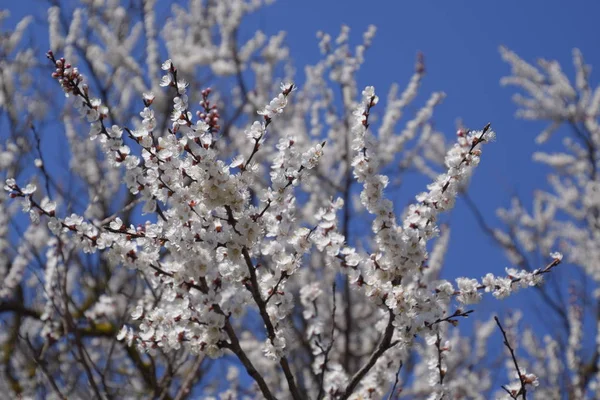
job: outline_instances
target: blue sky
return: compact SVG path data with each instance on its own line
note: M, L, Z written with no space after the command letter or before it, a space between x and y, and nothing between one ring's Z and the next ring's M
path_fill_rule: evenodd
M543 186L547 170L531 161L532 152L540 148L533 141L545 124L514 119L515 106L510 99L516 89L499 86L499 79L509 73L509 66L501 60L498 51L499 45L505 45L530 62L540 57L558 60L569 75L573 77L572 50L576 46L582 51L587 63L600 69L600 37L596 26L600 3L589 1L498 1L494 2L460 1L447 2L411 1L278 1L261 14L257 26L268 31L286 30L292 56L298 65L315 62L319 56L314 33L319 29L336 36L341 24L350 25L356 41L369 24L377 25L377 34L359 76L359 86L374 85L382 98L391 83L406 84L412 72L417 51L424 52L427 72L417 104L422 104L432 91L443 91L448 95L444 102L435 112L436 127L449 137L453 135L456 118L461 117L470 128L481 128L489 121L498 134L497 141L485 147L483 157L470 186L470 194L490 224L496 225L495 209L508 205L512 193L516 193L529 205L533 190ZM451 216L452 236L446 264L446 275L450 277L466 275L479 277L489 271L499 274L510 265L502 253L482 232L464 202L459 201ZM475 317L484 318L488 312L521 306L530 294L523 293L503 302L486 301L478 308ZM408 192L411 187L420 192L424 188L408 185L406 192L402 190L402 202L417 192ZM597 83L596 76L592 69L592 83ZM536 314L532 308L527 312L531 316Z
M509 72L509 67L499 57L498 46L505 45L530 62L539 57L558 60L572 77L571 50L575 47L580 48L588 64L600 67L600 35L597 27L600 2L544 0L530 1L434 1L280 0L253 17L245 27L247 33L259 28L271 34L281 30L288 31L287 42L302 82L302 65L316 63L320 56L315 35L320 29L336 36L342 23L350 26L355 44L369 24L377 25L378 30L373 45L368 51L367 60L359 75L359 86L374 85L383 99L389 86L394 81L404 86L412 74L416 52L424 52L427 72L417 104L423 104L432 91L444 91L448 97L435 113L436 128L453 137L456 118L462 118L469 127L480 128L490 121L498 136L497 141L484 149L484 156L470 187L471 196L492 225L496 224L495 209L508 204L511 193L516 192L529 205L533 189L542 186L547 171L530 161L532 152L537 149L533 140L544 124L514 119L515 105L510 101L515 89L501 87L498 80ZM509 265L502 253L485 237L463 202L459 201L450 218L453 230L446 266L448 276L469 275L479 277L490 271L499 274ZM0 4L13 12L7 26L13 26L17 18L30 12L45 20L47 2L28 0L16 2L4 0ZM522 304L530 295L524 294L503 303L485 301L477 310L474 318L485 318L489 311ZM36 29L35 41L40 45L40 60L44 63L45 30ZM402 193L403 204L424 187L414 189ZM597 83L596 74L592 70L592 82Z

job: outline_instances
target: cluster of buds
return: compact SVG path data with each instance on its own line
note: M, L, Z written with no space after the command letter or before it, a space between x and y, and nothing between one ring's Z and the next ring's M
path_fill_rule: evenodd
M423 75L426 71L425 64L424 55L421 51L417 55L417 59L415 65L415 73Z
M201 120L205 122L209 127L209 132L214 133L218 132L220 128L219 122L220 116L216 104L211 104L208 98L212 91L211 87L201 90L202 100L199 105L203 108L203 111L196 112L197 117Z
M47 58L51 60L56 67L56 71L52 73L52 77L57 80L67 95L70 93L79 94L79 85L83 80L83 76L79 72L77 68L66 62L64 58L56 59L52 51L48 51L46 54ZM84 92L87 88L85 85Z

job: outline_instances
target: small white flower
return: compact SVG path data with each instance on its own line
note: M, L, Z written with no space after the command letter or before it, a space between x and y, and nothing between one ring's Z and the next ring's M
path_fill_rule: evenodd
M559 252L551 252L550 255L550 257L556 260L561 261L562 261L563 257L563 254Z
M37 189L36 185L32 183L31 183L26 186L26 187L22 189L22 193L28 195L33 194Z
M297 90L297 86L293 83L289 82L282 82L280 86L280 89L282 93L284 93L288 94L293 91L295 91Z
M64 222L66 226L72 227L76 227L82 224L84 218L75 214L71 214L70 216L65 218Z
M56 209L56 203L52 201L49 200L49 198L45 197L41 202L40 206L45 212L50 213L54 212Z
M170 70L172 66L172 62L171 59L167 59L162 65L161 68L166 71Z
M171 85L173 78L171 74L170 73L166 75L164 75L161 79L160 86L163 87L165 87Z
M62 224L57 218L53 217L48 221L48 227L53 234L58 235L61 233L62 227L63 229Z
M155 96L153 92L144 92L143 95L143 100L148 103L152 103L155 98Z
M128 330L126 326L124 325L119 331L116 337L117 340L119 341L123 340L126 336L128 332Z
M475 279L461 278L457 278L456 280L459 292L460 292L457 297L458 301L464 304L473 304L477 303L481 300L482 296L478 289L478 283Z
M6 191L10 191L15 190L13 189L17 187L16 182L17 181L13 178L10 178L6 179L4 188Z
M137 320L141 318L143 316L144 312L143 306L141 305L137 305L133 312L132 311L131 316L133 320Z

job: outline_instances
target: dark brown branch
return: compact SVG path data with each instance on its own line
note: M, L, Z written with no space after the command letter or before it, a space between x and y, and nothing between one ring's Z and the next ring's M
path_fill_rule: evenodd
M28 308L23 304L12 301L0 301L0 314L6 312L14 312L20 315L31 317L37 319L41 318L41 313L35 310Z
M321 400L324 395L324 380L330 353L333 347L334 341L335 326L336 302L336 285L335 280L332 286L332 299L333 303L332 312L332 317L330 337L330 341L326 349L322 349L319 342L317 344L323 352L324 356L323 362L321 366L321 372L319 376L319 392L316 400Z
M437 350L438 356L437 365L439 376L439 384L443 386L443 381L445 376L445 372L442 365L442 351L443 351L441 347L441 337L439 331L436 334L436 338L435 345Z
M268 337L271 342L276 338L276 334L275 329L266 308L266 303L262 298L259 289L260 288L254 266L247 248L243 247L242 252L243 256L248 268L250 276L250 282L246 286L251 293L253 298L259 309L259 312L267 330ZM302 396L295 382L294 376L289 365L289 363L286 357L283 355L280 359L280 365L286 378L291 393L294 400L301 400Z
M339 398L342 400L346 400L351 396L355 389L362 379L375 364L380 357L392 346L391 341L393 336L394 328L393 322L395 318L393 312L389 309L389 321L384 333L376 350L372 354L366 364L352 377L343 394Z
M276 398L270 391L262 376L254 366L242 348L235 332L228 318L226 319L225 326L225 330L231 342L226 345L238 358L245 368L247 372L257 383L264 397L268 400L276 400Z
M257 383L264 397L269 400L273 400L277 399L274 397L262 376L254 366L240 345L239 340L233 328L229 319L218 304L213 304L213 308L215 312L226 317L225 322L224 329L228 336L230 341L230 343L223 344L223 346L231 350L238 358L245 368L247 372ZM199 289L204 293L208 293L208 285L204 277L200 277L200 282Z

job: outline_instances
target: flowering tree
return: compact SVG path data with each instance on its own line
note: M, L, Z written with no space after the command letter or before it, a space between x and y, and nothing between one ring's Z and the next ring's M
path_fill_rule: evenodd
M537 66L531 65L507 49L501 48L501 56L512 68L511 75L502 79L502 84L516 86L523 91L513 97L519 107L517 117L547 122L548 126L535 139L539 145L555 140L554 149L564 147L562 151L534 153L533 159L550 167L551 172L548 176L548 189L535 191L530 212L519 198L514 198L510 208L499 210L498 215L506 225L505 229L493 229L482 221L483 228L503 248L512 263L526 270L534 269L536 260L549 249L558 246L570 263L578 268L575 275L569 270L557 270L548 283L537 287L548 323L552 326L553 335L538 341L531 329L514 336L529 355L522 364L536 370L540 384L536 394L543 398L596 398L600 395L599 354L597 345L600 337L598 292L600 185L597 174L600 140L598 121L600 106L600 88L593 88L589 78L591 68L586 65L579 50L573 50L573 62L576 74L573 83L565 74L557 62L540 59Z
M524 117L554 121L542 140L563 123L572 126L576 139L565 142L571 154L535 156L559 171L550 180L557 192L535 195L535 216L519 205L500 214L510 227L504 231L483 227L506 249L515 265L506 275L460 278L453 282L439 278L451 230L438 222L467 188L484 146L495 137L489 124L477 131L460 128L451 144L432 126L432 112L445 96L437 92L399 128L406 107L414 101L426 69L421 55L405 90L392 86L383 109L373 87L359 88L355 79L376 30L370 27L357 47L351 47L348 27L335 38L319 33L322 61L305 68L307 82L297 88L283 33L268 37L260 31L243 43L239 32L246 16L262 6L261 1L190 1L187 7L173 6L171 16L157 23L156 2L83 1L76 10L56 4L48 9L50 47L45 63L21 42L28 18L0 38L0 108L5 126L0 163L6 190L2 200L0 305L2 356L0 387L12 396L54 398L273 398L488 398L495 392L513 399L561 397L561 391L579 399L598 390L598 352L590 359L582 356L583 314L592 302L547 303L563 320L569 345L561 351L559 336L537 343L531 330L518 335L517 316L485 322L474 333L474 341L454 328L461 319L469 316L485 291L500 299L523 287L535 287L544 298L554 299L548 286L537 286L563 260L557 246L594 281L598 242L597 125L599 94L590 90L587 67L576 53L577 81L574 89L555 63L542 62L542 73L503 49L503 56L513 65L513 75L505 81L523 87L532 98L520 97ZM398 184L396 178L410 166L433 180L406 210L385 197ZM497 325L503 337L509 380L495 385L487 364L487 340ZM33 81L34 69L56 82ZM67 97L65 104L56 100L59 86Z

